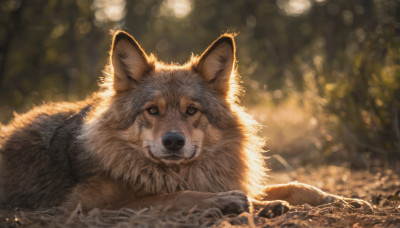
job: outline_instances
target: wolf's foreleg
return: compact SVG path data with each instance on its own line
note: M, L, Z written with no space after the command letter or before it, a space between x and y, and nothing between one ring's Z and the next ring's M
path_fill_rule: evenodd
M248 203L247 197L243 192L237 191L231 191L218 193L214 193L193 191L178 191L178 192L154 195L134 199L126 206L134 209L138 208L151 207L169 212L180 211L187 211L193 208L203 209L216 208L220 209L223 214L240 214L241 212L248 211L249 204Z
M273 185L266 188L263 195L260 200L264 200L268 201L275 200L283 200L288 202L289 204L294 205L309 204L315 206L323 204L331 203L337 200L341 201L350 205L357 208L361 208L360 207L372 210L371 205L367 202L363 200L343 197L327 193L313 186L301 183L290 183L286 184Z
M87 211L93 208L101 208L116 209L124 207L135 209L139 209L149 207L168 212L183 211L187 211L195 207L199 209L219 208L225 214L238 214L242 212L247 211L249 206L247 196L242 191L230 191L217 193L193 191L179 191L171 193L167 193L148 195L136 195L135 192L131 192L127 187L116 183L110 179L99 176L95 176L83 183L77 186L64 204L67 208L74 209L76 205L81 204L82 208Z

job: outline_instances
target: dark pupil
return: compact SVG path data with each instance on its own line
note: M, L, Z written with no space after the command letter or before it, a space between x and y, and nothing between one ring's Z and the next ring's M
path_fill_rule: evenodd
M195 108L191 107L187 109L187 114L192 115L194 115L195 114L197 110Z
M158 109L156 107L152 107L148 109L148 112L151 114L157 114L158 113Z

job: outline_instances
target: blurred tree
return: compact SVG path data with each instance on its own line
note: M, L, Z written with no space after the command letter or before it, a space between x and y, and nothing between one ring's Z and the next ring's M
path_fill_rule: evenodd
M400 127L399 123L400 91L400 1L378 1L370 2L366 1L345 10L343 14L343 25L352 21L351 27L338 39L325 36L311 48L301 54L298 59L303 68L310 92L308 96L313 101L320 120L330 127L336 142L342 143L349 153L349 158L354 167L364 167L370 165L371 158L385 158L393 167L400 158ZM348 16L360 14L366 12L369 16Z
M13 0L0 1L0 24L0 38L0 105L3 117L8 119L13 109L24 110L31 108L33 104L39 104L43 100L73 100L84 97L88 90L95 90L96 82L106 56L105 47L105 41L107 37L103 29L95 25L94 16L89 0L67 1L56 0L50 1L37 0L33 1Z

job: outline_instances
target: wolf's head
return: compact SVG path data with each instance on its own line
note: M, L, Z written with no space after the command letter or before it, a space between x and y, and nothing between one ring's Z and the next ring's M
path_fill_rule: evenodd
M120 30L114 35L110 55L110 63L105 76L101 92L97 95L98 102L86 120L81 137L90 153L100 160L101 165L114 177L123 179L138 186L147 186L152 191L157 192L164 191L168 192L186 189L209 191L220 191L232 189L245 189L244 182L249 182L247 178L250 169L258 169L264 173L260 152L263 142L256 136L253 128L256 123L234 101L239 90L236 83L235 64L235 43L232 35L224 34L215 41L199 56L194 56L184 65L165 64L156 60L155 56L146 54L132 36ZM266 174L255 174L259 180Z
M153 57L149 57L129 34L119 31L114 37L111 53L111 61L113 69L113 86L117 97L121 97L120 111L126 114L123 126L127 127L122 133L123 140L127 141L132 147L137 148L149 159L157 163L174 164L190 162L200 156L204 147L219 140L221 132L218 128L223 130L235 128L226 100L230 87L230 76L232 72L235 59L235 44L231 35L223 35L218 39L197 59L193 59L183 66L168 66L155 61Z

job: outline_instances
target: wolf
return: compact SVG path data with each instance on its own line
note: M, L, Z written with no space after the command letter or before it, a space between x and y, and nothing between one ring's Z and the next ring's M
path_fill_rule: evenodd
M216 40L199 56L192 55L188 62L182 65L162 63L153 54L148 55L131 35L123 31L116 31L112 40L109 63L106 67L99 91L83 101L72 103L49 103L35 108L23 115L17 115L7 126L1 125L0 142L0 208L42 208L58 206L73 207L79 204L86 210L94 208L115 208L128 207L133 209L146 207L161 208L173 211L184 211L196 207L202 209L216 207L227 213L237 213L248 210L249 201L271 205L277 202L282 206L305 204L318 205L340 200L359 206L370 206L367 202L356 199L344 198L324 192L310 185L295 183L267 186L267 170L263 155L264 139L257 135L259 125L240 104L238 97L242 93L236 68L236 47L233 34L223 34Z

